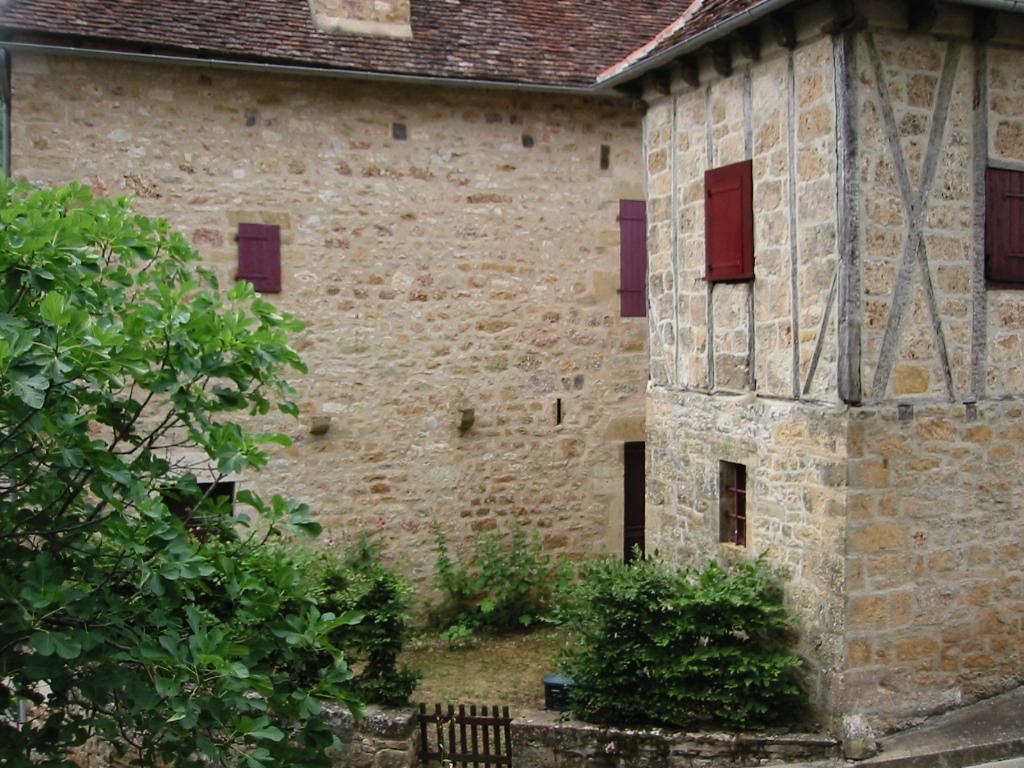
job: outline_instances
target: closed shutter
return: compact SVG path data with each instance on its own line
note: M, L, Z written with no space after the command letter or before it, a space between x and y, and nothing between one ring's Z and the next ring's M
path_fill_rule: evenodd
M237 239L239 255L238 271L235 279L243 279L252 283L256 290L262 293L277 293L281 291L281 258L280 231L278 225L269 225L242 223L239 227Z
M752 196L752 161L742 162L707 171L705 175L706 267L706 280L711 282L749 280L754 278L753 223Z
M1024 283L1024 172L990 168L986 172L986 278L995 283Z
M646 317L647 234L646 209L646 201L621 200L619 212L620 238L620 310L623 317Z

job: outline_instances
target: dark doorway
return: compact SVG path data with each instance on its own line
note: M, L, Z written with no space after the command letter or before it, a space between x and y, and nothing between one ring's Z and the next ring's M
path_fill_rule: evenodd
M642 556L645 550L645 442L625 442L624 447L624 523L623 552L625 562L633 560L637 549Z

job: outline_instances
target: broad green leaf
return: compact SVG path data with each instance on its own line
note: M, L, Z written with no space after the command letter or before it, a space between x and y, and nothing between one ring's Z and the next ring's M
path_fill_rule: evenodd
M58 327L65 325L68 317L66 311L66 297L57 291L50 291L43 299L40 303L39 308L40 314L42 318L52 325Z
M269 726L249 732L247 736L255 739L268 740L275 742L281 741L284 737L284 732L274 726Z
M11 386L13 394L26 405L32 408L38 409L44 406L46 392L49 386L49 380L41 374L26 374L11 370Z

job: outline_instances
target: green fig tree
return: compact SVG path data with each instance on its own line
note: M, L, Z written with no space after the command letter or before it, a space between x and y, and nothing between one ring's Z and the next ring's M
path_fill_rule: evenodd
M139 765L325 766L334 737L318 715L322 697L347 699L351 674L328 636L358 616L320 613L286 547L268 565L264 543L285 533L316 535L318 528L303 504L239 491L234 508L199 480L243 476L266 465L270 445L288 442L283 434L254 431L252 425L273 423L272 412L298 413L285 375L305 369L288 338L303 326L239 282L224 291L184 238L163 222L136 215L129 200L96 199L82 186L45 190L5 183L0 186L0 762L7 768L65 765L87 738L109 743Z

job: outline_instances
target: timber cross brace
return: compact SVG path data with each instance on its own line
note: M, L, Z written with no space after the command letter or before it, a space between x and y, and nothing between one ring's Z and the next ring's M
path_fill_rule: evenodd
M943 137L948 119L952 92L961 52L960 44L953 40L947 43L938 92L931 119L931 127L917 191L913 189L896 122L893 105L883 64L873 34L867 30L864 39L874 74L889 151L895 168L896 177L907 220L907 231L891 299L890 310L872 384L872 396L884 397L895 361L901 325L907 310L915 270L919 272L926 297L947 394L953 397L953 382L946 341L931 273L923 230Z

